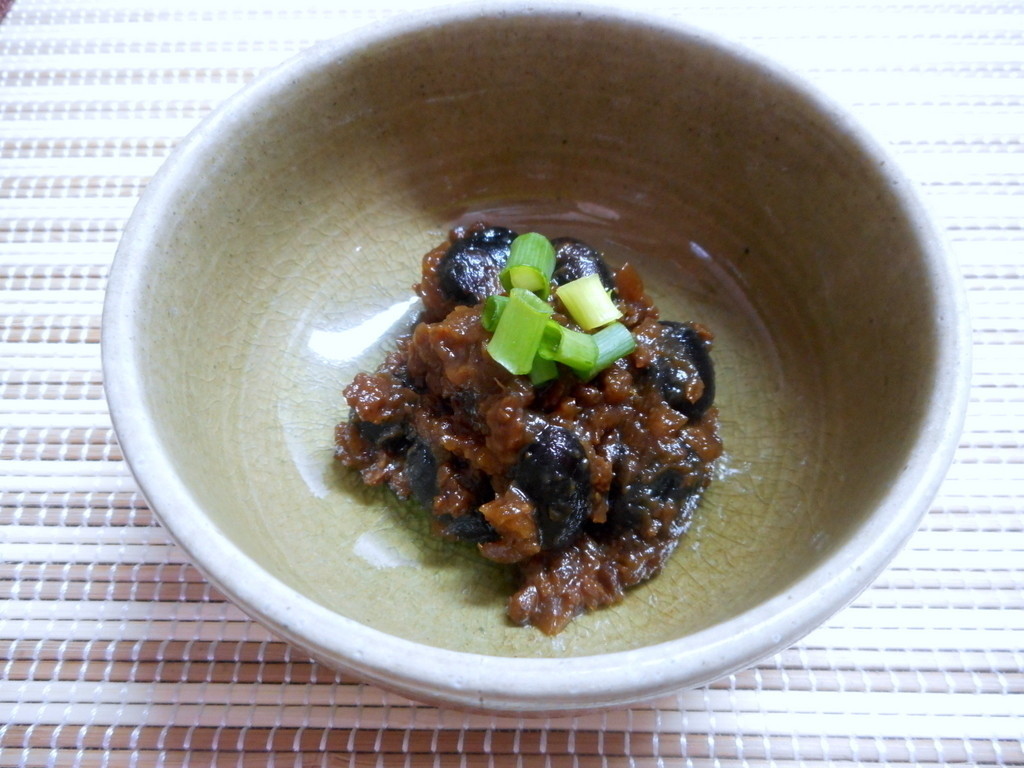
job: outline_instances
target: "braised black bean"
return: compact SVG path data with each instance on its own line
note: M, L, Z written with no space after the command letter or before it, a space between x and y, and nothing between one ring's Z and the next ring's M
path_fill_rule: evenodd
M421 504L427 507L431 506L437 493L437 460L430 448L425 442L417 438L410 447L406 455L406 474L413 497Z
M661 321L662 331L658 347L658 354L648 369L648 373L668 404L691 420L698 420L713 403L715 395L715 381L714 370L710 354L710 346L692 325L668 321ZM704 386L696 399L690 399L698 382Z
M577 538L589 514L591 485L590 464L583 446L573 433L560 426L545 424L539 431L532 442L523 449L513 470L513 484L534 503L542 550L566 547Z
M688 519L692 507L691 500L695 503L703 486L702 475L679 467L668 467L655 472L648 480L648 473L642 474L611 502L609 510L609 522L618 529L637 529L647 517L658 517L660 512L668 507L673 511L672 519L659 521L665 524L676 526Z
M556 255L556 263L552 278L557 285L562 285L576 279L597 273L602 283L606 289L611 290L615 288L613 273L600 253L586 244L573 238L563 237L552 241Z
M379 424L362 420L353 419L359 434L362 438L376 447L391 453L401 452L407 444L408 440L405 428L405 423L400 421L392 421Z
M517 236L516 232L508 228L499 226L475 226L465 231L460 240L469 243L494 247L503 247L508 248Z
M444 534L466 542L475 543L485 543L498 540L499 536L492 526L488 523L478 511L474 511L457 517L447 514L441 515L437 518Z
M507 261L512 240L516 238L516 232L502 227L486 227L471 230L451 244L437 267L439 285L446 299L457 304L474 305L481 303L488 295L501 292L499 273Z

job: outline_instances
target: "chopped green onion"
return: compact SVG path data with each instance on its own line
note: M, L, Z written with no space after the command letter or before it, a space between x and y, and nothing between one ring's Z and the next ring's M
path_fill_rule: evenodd
M556 294L574 320L585 330L593 330L621 318L621 313L612 301L601 282L600 277L595 273L574 280L559 287Z
M533 292L546 299L550 291L550 281L555 265L555 249L547 238L537 233L526 233L515 238L511 244L509 258L504 268L499 275L501 283L506 290L516 287Z
M530 372L531 383L536 386L558 377L559 373L556 363L537 355L534 359L532 368Z
M577 371L588 371L596 365L598 348L592 335L567 328L550 319L547 324L537 353L538 357L562 363Z
M512 288L512 291L516 291L524 302L538 311L550 315L554 310L552 305L543 299L539 297L527 289Z
M509 301L509 297L503 295L495 294L487 297L484 303L481 316L481 323L485 330L493 332L497 326L500 317Z
M633 352L636 347L635 338L626 326L618 322L613 322L589 337L596 343L597 355L594 365L588 370L581 373L581 378L588 380L620 358Z
M550 291L550 280L544 278L543 273L533 266L520 265L520 266L505 267L501 274L502 285L507 289L517 287L528 290L546 298Z
M547 300L555 261L554 247L548 239L538 233L527 233L516 238L511 245L510 257L499 278L510 295L491 295L485 301L481 313L481 325L493 334L486 348L491 358L516 375L529 375L535 387L559 376L558 363L574 370L581 379L588 380L621 357L632 352L636 344L631 332L617 320L621 314L596 274L588 275L557 288L557 295L572 318L585 331L600 330L595 333L588 333L565 327L551 318L553 307Z
M519 375L531 373L533 363L552 309L547 303L542 301L528 291L518 288L512 288L506 305L499 318L493 335L486 348L492 358L512 373Z

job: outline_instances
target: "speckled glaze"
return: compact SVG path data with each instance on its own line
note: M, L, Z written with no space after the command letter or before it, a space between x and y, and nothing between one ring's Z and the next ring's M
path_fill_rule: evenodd
M965 313L953 268L910 191L882 154L847 117L770 64L709 35L617 11L542 5L466 7L392 21L317 46L256 81L216 111L180 146L150 185L129 223L112 269L104 318L103 359L111 411L128 463L162 523L212 581L252 616L323 661L418 699L498 713L558 713L622 704L713 680L790 644L859 594L911 535L940 483L959 435L968 375ZM518 228L583 237L617 263L636 262L667 318L702 322L714 329L725 457L691 531L663 573L616 607L580 618L556 639L508 624L503 613L511 576L467 547L432 540L421 512L356 482L332 462L332 426L347 415L341 389L357 371L373 367L418 310L411 290L423 255L454 223L481 217Z

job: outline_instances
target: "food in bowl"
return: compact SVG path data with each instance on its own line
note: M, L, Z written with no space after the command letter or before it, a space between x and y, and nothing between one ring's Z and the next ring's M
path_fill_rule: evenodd
M336 458L372 485L387 484L400 499L412 498L429 510L435 534L474 544L483 558L517 567L519 584L507 602L507 615L515 623L557 635L576 615L621 601L627 589L655 576L685 533L720 452L710 331L702 325L662 320L637 271L628 264L613 272L601 253L579 240L517 233L505 227L481 223L452 230L448 240L424 255L418 291L424 308L414 327L373 373L359 373L345 390L351 416L336 427Z

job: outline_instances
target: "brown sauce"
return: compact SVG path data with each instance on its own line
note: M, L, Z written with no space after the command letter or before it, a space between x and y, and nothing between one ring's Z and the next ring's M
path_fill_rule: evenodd
M527 376L514 376L490 358L485 348L490 335L480 323L482 297L501 290L496 279L514 232L480 224L453 230L448 240L424 256L421 282L415 287L425 306L418 322L374 373L359 373L344 392L351 416L336 428L336 458L372 485L386 484L401 498L414 498L428 510L437 535L473 543L483 557L517 568L518 586L507 602L510 621L555 635L580 613L618 602L629 588L655 576L686 531L720 449L710 350L712 334L700 324L662 321L636 270L627 264L613 272L588 245L566 238L557 240L556 282L596 270L610 289L638 347L586 383L567 370L556 379L535 388Z

